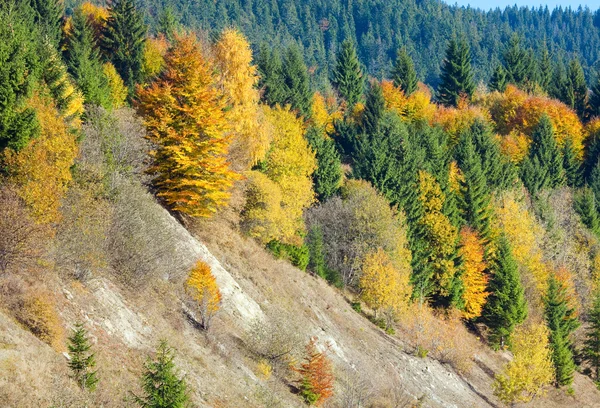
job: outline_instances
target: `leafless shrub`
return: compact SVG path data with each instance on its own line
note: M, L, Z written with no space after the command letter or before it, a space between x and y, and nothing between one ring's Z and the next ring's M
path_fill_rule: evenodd
M362 377L359 373L352 371L345 371L342 375L338 375L337 380L338 386L336 389L336 401L333 405L340 408L366 408L368 403L373 397L373 384Z

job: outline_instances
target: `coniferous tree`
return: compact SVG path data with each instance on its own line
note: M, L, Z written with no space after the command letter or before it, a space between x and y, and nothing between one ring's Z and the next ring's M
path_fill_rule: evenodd
M68 338L69 342L68 346L69 358L68 365L72 372L72 377L82 390L94 391L98 382L97 371L94 371L96 364L94 353L90 352L91 348L87 333L82 323L76 324L71 336Z
M524 321L527 316L527 306L517 264L513 257L509 242L505 236L501 236L498 242L497 254L492 266L492 275L488 285L489 295L482 314L482 320L490 329L490 342L496 347L503 347L509 340L511 334L516 326Z
M581 165L577 157L577 155L574 149L572 139L567 139L562 149L563 165L566 183L568 186L576 188L581 186L582 182Z
M588 184L590 188L594 195L596 201L597 209L600 210L600 157L591 172L588 180Z
M507 83L507 74L505 68L499 64L495 69L490 80L489 87L490 91L495 91L502 92L506 89Z
M309 118L311 109L312 97L309 81L308 71L298 46L292 45L287 50L282 62L283 84L285 95L283 103L288 104L301 115Z
M135 86L143 81L143 62L147 28L144 23L142 14L136 8L135 0L111 0L109 10L109 16L102 38L102 47L105 58L113 64L131 93L135 91Z
M578 191L574 199L574 206L576 211L579 215L583 224L591 231L598 236L600 236L600 219L598 215L598 210L594 194L590 188L586 187L580 191Z
M556 188L564 183L564 174L562 157L554 136L554 130L550 119L545 113L541 118L532 135L532 142L529 153L522 166L521 175L523 182L531 194L535 195L540 191L547 188Z
M342 182L342 172L340 156L335 146L335 142L321 133L321 132L312 126L307 132L307 138L311 146L316 153L317 164L317 168L313 174L314 189L318 199L322 202L336 194Z
M380 122L384 115L385 109L385 101L381 86L378 82L373 82L370 87L366 99L365 109L363 113L362 129L364 133L371 134L376 133L379 129Z
M480 120L476 120L469 130L470 136L473 141L475 149L481 160L482 167L487 183L491 189L498 189L503 190L509 188L512 184L516 176L513 165L502 153L499 145L495 139L491 129L487 123Z
M503 55L504 67L506 72L507 82L508 83L520 86L524 85L528 78L530 69L529 65L530 61L528 57L528 53L521 45L521 39L517 34L513 34L510 39L507 47Z
M591 94L590 92L588 107L589 117L591 118L600 116L600 78L599 76L591 89Z
M69 72L83 93L86 103L94 104L106 107L110 106L111 96L108 80L105 75L103 69L93 36L93 30L86 15L79 10L74 14L72 21L72 31L69 36L67 42L67 48L65 52L65 59L67 66Z
M597 290L594 296L593 304L588 316L588 321L589 325L586 330L585 338L583 348L582 350L583 360L589 364L596 384L600 384L600 291Z
M539 85L544 91L549 92L553 76L553 71L552 60L546 44L545 42L542 51L539 61Z
M165 341L161 341L154 358L149 358L145 364L145 369L142 380L142 384L143 396L134 395L135 402L142 408L182 408L186 407L188 400L187 389L187 385L184 379L179 377L174 364L174 351Z
M171 43L175 42L175 35L181 30L180 23L171 6L167 6L160 15L158 23L158 32L163 34L167 40Z
M62 1L58 0L31 0L31 6L34 12L34 21L39 28L42 35L48 41L56 47L58 47L62 34L61 25L64 12L64 5Z
M583 70L578 60L572 60L569 65L568 74L569 89L568 94L571 101L570 105L577 113L580 118L584 118L587 111L588 90Z
M572 102L572 95L569 95L570 87L569 81L568 77L567 72L563 64L560 62L554 66L553 73L553 78L550 86L548 91L551 97L558 99L567 105L571 106Z
M261 44L256 60L259 75L259 81L258 85L262 92L262 99L271 106L278 104L283 104L285 97L285 92L283 79L281 58L277 50L272 50L264 44Z
M557 386L568 385L572 383L575 369L575 363L573 357L573 344L570 337L573 332L579 325L574 309L570 306L566 288L564 284L558 280L552 273L549 279L547 292L544 297L545 315L547 325L550 332L550 344L552 352L552 360L555 372L555 382Z
M471 66L471 55L469 47L465 40L459 40L452 39L449 44L446 53L441 69L441 83L438 88L437 95L438 99L445 105L450 106L457 106L459 100L463 97L470 99L475 89L475 85L473 81L473 74Z
M412 58L408 54L405 48L400 48L398 51L395 63L391 73L391 78L395 86L403 91L405 96L411 95L417 88L418 83L417 76Z
M358 102L362 95L365 81L361 66L357 56L354 44L349 40L345 40L342 44L341 48L337 56L337 64L333 73L332 83L336 88L341 96L345 99L349 106L352 106Z
M311 227L307 236L307 244L309 248L310 257L308 266L311 271L318 276L331 282L330 275L327 268L324 250L323 235L321 227L318 224Z
M582 170L583 180L589 184L592 172L597 165L600 158L600 134L596 133L592 133L586 142L584 158L582 165Z

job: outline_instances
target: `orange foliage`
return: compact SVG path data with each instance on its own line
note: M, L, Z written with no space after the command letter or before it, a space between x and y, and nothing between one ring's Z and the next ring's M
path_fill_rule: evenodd
M484 247L477 232L468 227L464 227L460 233L460 245L459 254L462 259L462 265L463 269L462 280L464 288L463 296L464 306L463 316L469 320L480 316L487 297L489 294L486 290L488 279L486 272L487 265L484 259Z
M193 298L197 305L201 320L202 325L205 330L209 329L211 320L219 309L222 298L222 296L217 284L216 279L212 273L209 265L200 260L195 265L185 283L186 292Z
M328 345L324 351L319 351L317 347L317 337L312 337L306 347L306 352L305 361L300 367L295 369L301 376L301 380L299 382L301 394L309 405L322 406L329 398L333 396L334 388L334 378L332 364L327 355L329 348Z
M215 87L211 68L200 52L195 35L176 38L176 44L165 56L166 68L158 79L147 88L138 88L138 108L145 121L148 139L158 147L151 153L155 161L149 171L156 176L153 182L158 189L158 194L172 210L196 217L208 217L227 204L234 181L240 178L238 174L230 170L226 155L231 141L226 135L226 122L223 99Z
M559 267L555 273L555 277L559 284L566 289L566 297L567 303L569 307L576 311L580 310L580 306L578 298L572 273L564 267Z
M419 83L417 90L407 97L404 94L401 89L395 87L391 81L382 81L381 85L383 94L386 101L386 107L395 112L400 116L410 121L424 121L431 122L436 112L436 105L431 102L431 93L425 85Z
M440 124L445 131L449 134L452 143L454 144L458 142L459 135L464 131L469 129L475 122L478 119L482 120L486 122L490 122L490 117L488 112L481 107L468 104L464 99L461 99L457 107L450 107L440 106L437 111L434 120L435 123Z

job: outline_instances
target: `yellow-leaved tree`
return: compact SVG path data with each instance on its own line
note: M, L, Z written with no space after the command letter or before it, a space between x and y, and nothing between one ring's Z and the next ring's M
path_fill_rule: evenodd
M411 291L408 270L401 271L393 265L392 261L388 255L381 247L374 252L367 253L363 260L361 273L359 281L359 288L362 300L370 307L374 310L376 319L379 311L383 312L386 319L386 325L389 328L397 315L403 311L408 307Z
M106 62L103 66L103 72L107 79L110 91L111 103L111 107L116 109L124 106L128 95L128 90L113 64Z
M464 304L463 316L468 319L476 318L480 316L487 297L489 294L486 290L488 279L486 272L487 266L484 258L485 254L484 246L477 232L468 227L464 227L460 233L460 242L459 255L462 260L462 264L463 272L461 277L464 289L462 297Z
M517 402L527 402L544 393L545 388L554 381L554 372L551 357L551 352L548 342L548 330L542 322L526 327L518 327L513 334L511 344L512 344L513 360L506 364L501 373L497 374L493 384L494 394L502 401L508 404L513 404Z
M314 92L311 108L311 118L313 125L322 130L327 134L332 134L334 131L334 121L343 119L343 112L336 102L335 97L331 95L326 97L319 92Z
M232 145L230 155L234 164L244 171L264 158L272 138L268 126L264 126L259 107L260 94L257 88L258 78L257 68L252 63L252 51L246 38L237 29L224 29L214 47L216 62L219 73L218 83L229 104L227 115L230 130L233 136Z
M209 265L200 260L196 264L190 273L188 278L185 283L185 289L189 296L193 299L200 318L200 324L204 330L209 330L212 319L220 308L222 296L214 276Z
M395 86L392 81L384 81L380 82L387 108L397 113L399 116L408 121L432 121L436 113L437 109L436 105L431 102L431 93L424 84L419 83L417 90L407 97L401 89Z
M37 94L32 97L29 104L36 112L41 128L40 136L18 152L7 149L5 153L4 161L12 183L17 186L18 193L25 203L36 222L40 224L49 224L58 222L60 218L60 203L66 192L72 178L70 169L73 164L78 152L75 136L69 129L50 97Z
M177 37L174 45L165 56L165 68L156 81L146 88L138 89L138 109L144 119L147 129L147 137L157 147L152 153L154 162L149 171L155 175L153 182L158 191L158 195L172 210L195 217L208 217L227 204L234 181L240 176L230 169L227 157L230 140L226 135L226 122L223 98L216 88L211 67L201 54L195 35L187 35L182 37Z
M169 48L169 44L165 37L162 34L155 38L147 38L144 50L142 68L145 78L153 78L159 74L163 68L165 63L164 57Z

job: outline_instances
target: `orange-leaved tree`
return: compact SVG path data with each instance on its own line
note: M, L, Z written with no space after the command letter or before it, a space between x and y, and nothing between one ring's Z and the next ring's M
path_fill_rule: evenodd
M157 80L148 87L138 89L138 109L144 118L147 129L147 137L156 147L152 154L154 162L148 171L155 175L153 182L158 191L158 195L172 210L195 217L208 217L227 204L230 196L230 189L240 176L231 170L227 161L227 154L230 142L225 133L226 127L223 98L214 85L211 67L201 53L195 35L177 37L174 45L165 56L165 68Z
M188 278L185 283L185 290L195 301L200 318L200 323L204 330L208 330L210 326L212 319L219 309L222 298L218 285L209 265L200 260L196 264L190 273Z
M477 232L468 227L464 227L460 233L460 245L459 254L461 258L463 271L461 276L464 290L462 296L464 304L463 314L465 318L472 319L480 316L487 297L489 294L486 290L488 279L486 272L487 266L484 258L485 254L484 246Z
M334 386L334 379L332 363L327 354L329 350L329 344L323 352L318 350L316 337L312 337L306 347L306 354L304 360L300 367L295 369L301 375L299 382L300 393L307 403L318 407L323 405L329 398L333 396Z

